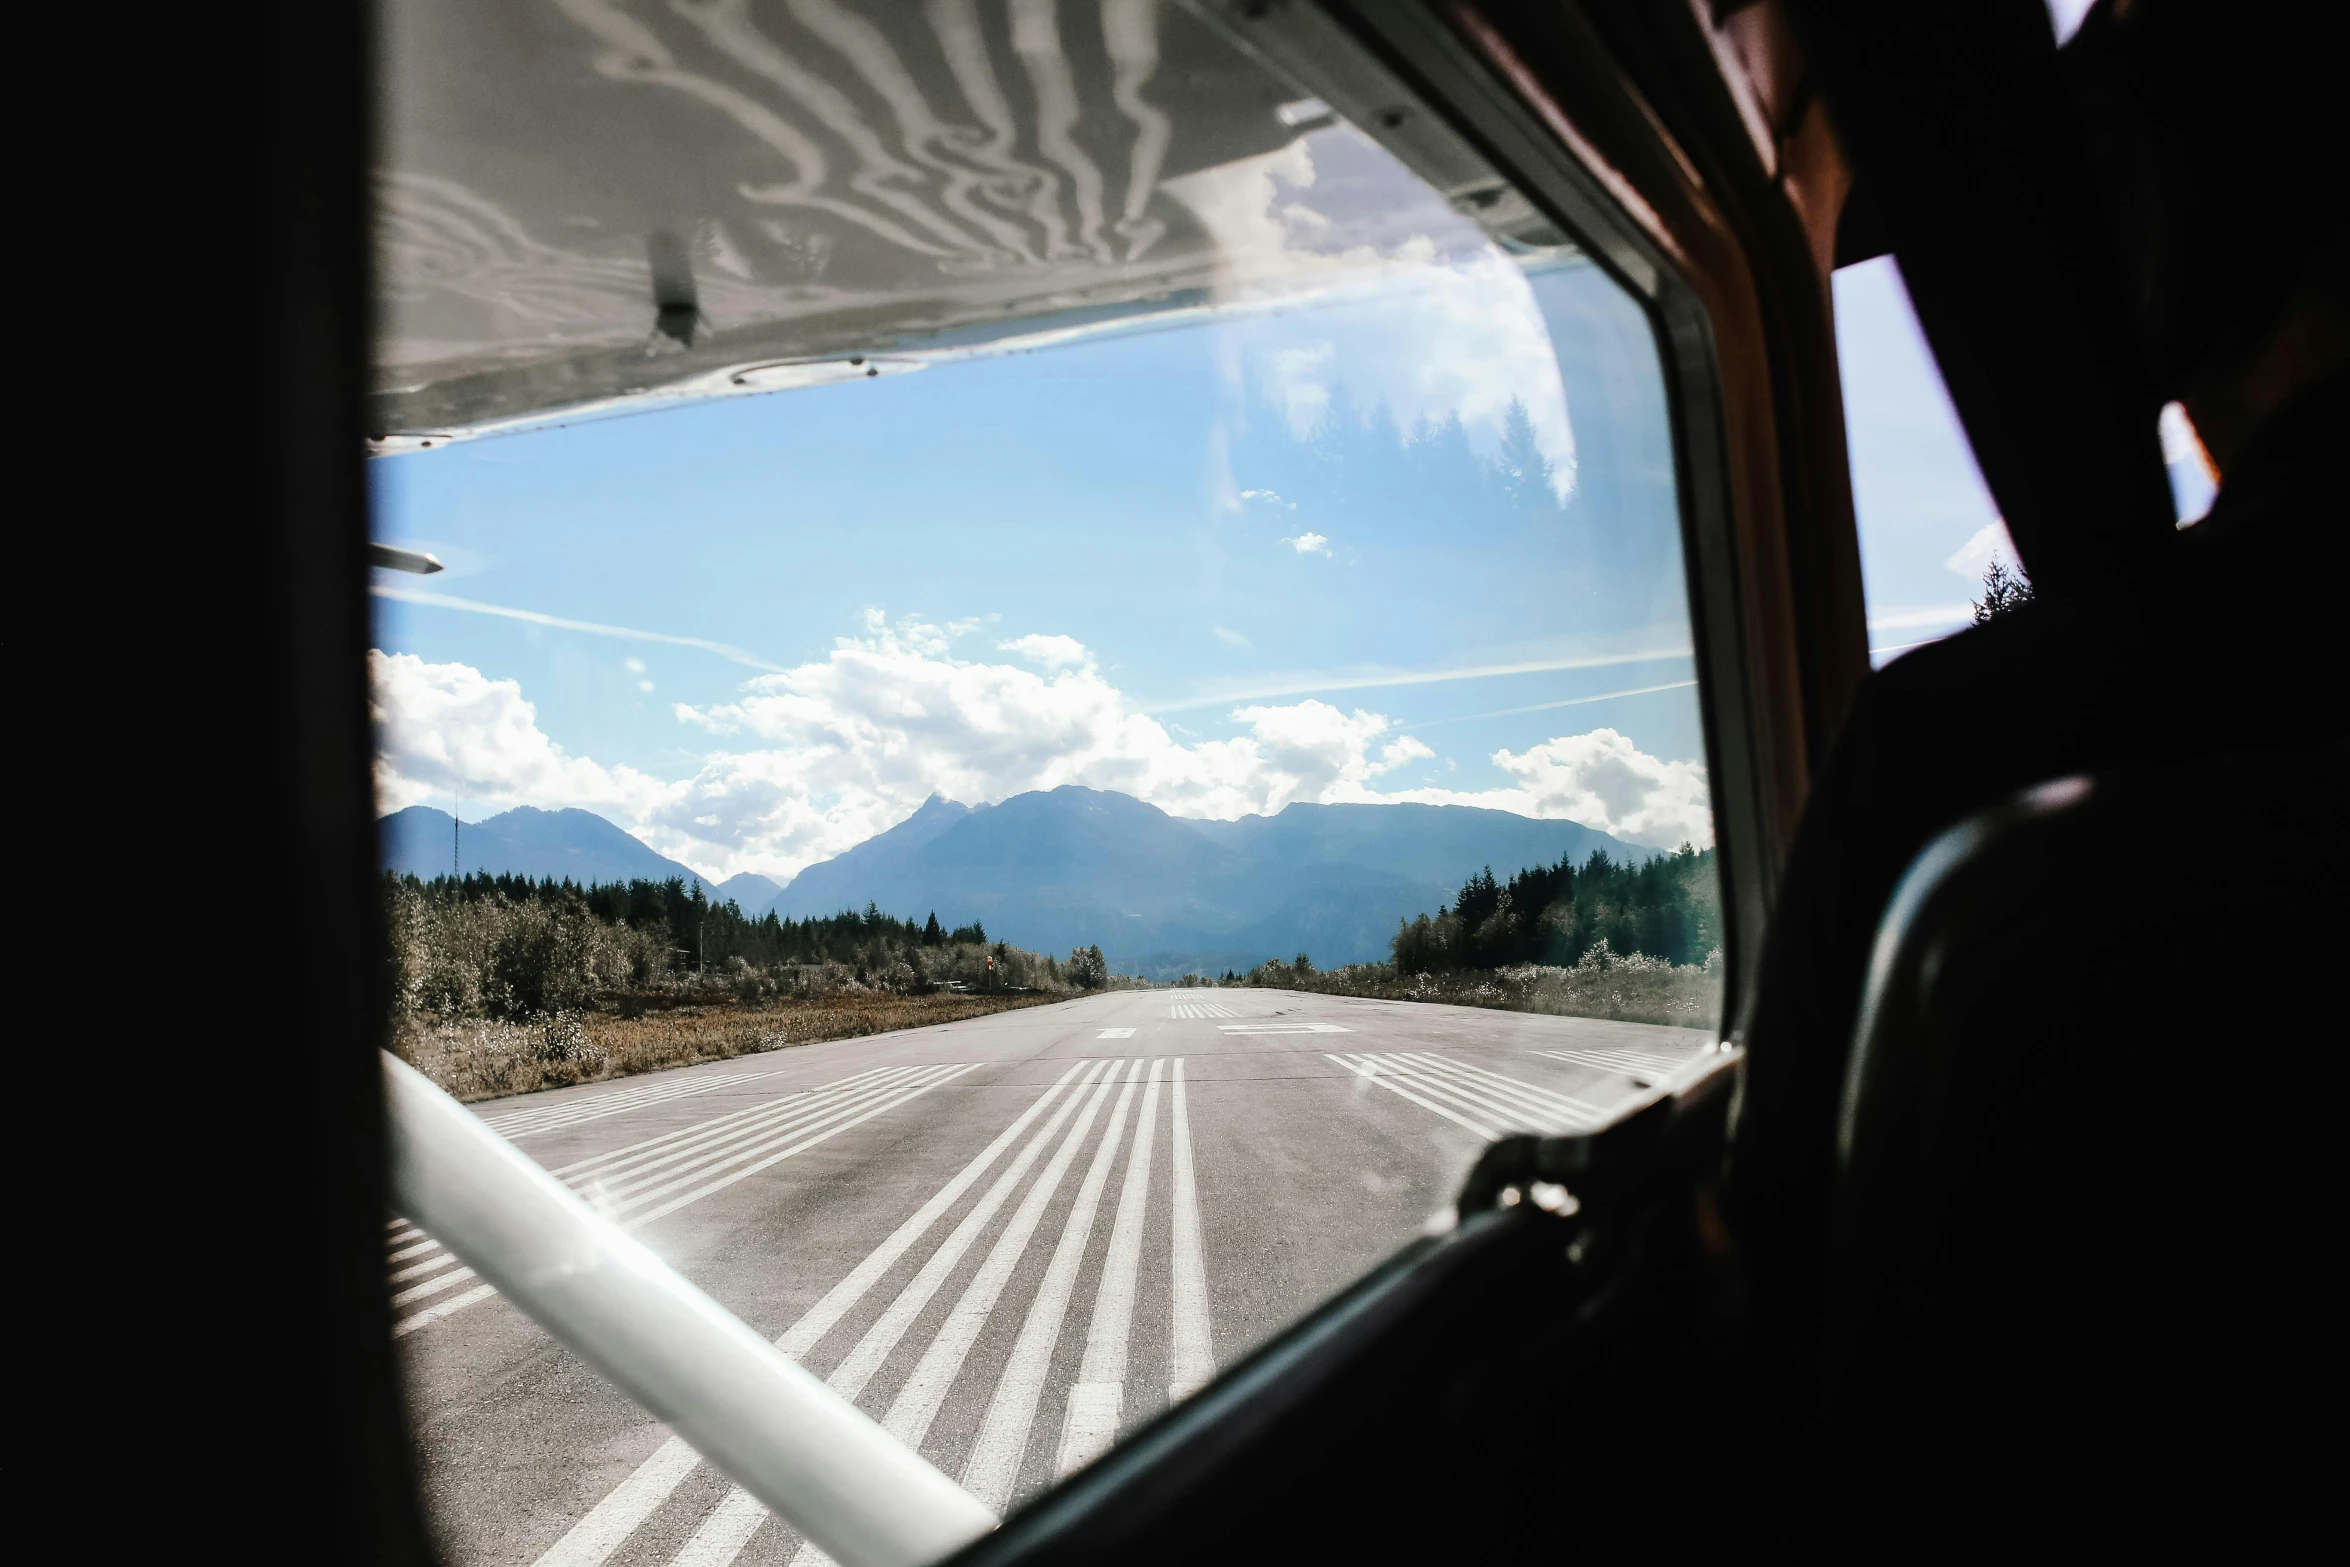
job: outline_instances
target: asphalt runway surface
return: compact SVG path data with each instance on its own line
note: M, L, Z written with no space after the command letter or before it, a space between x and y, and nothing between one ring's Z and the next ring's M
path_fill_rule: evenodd
M1485 1141L1508 1130L1584 1130L1706 1050L1712 1036L1678 1028L1259 990L1131 991L482 1105L483 1119L626 1226L702 1288L999 1510L1017 1505L1188 1393L1413 1238L1446 1203ZM559 1567L821 1563L816 1552L421 1233L397 1220L386 1231L397 1335L432 1526L450 1562Z

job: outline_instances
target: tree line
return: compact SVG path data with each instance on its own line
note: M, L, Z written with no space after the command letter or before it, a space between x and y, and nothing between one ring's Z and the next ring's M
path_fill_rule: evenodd
M385 872L384 887L395 1003L404 1012L448 1016L530 1017L583 1009L602 996L729 991L745 1002L859 987L917 994L941 988L1064 991L1107 988L1115 981L1098 946L1079 948L1063 960L989 939L981 921L947 928L933 911L925 921L893 917L875 907L804 919L745 915L734 900L714 904L701 884L678 877L589 884L500 873L431 879Z
M1722 940L1720 893L1714 852L1686 845L1639 861L1619 861L1596 849L1578 867L1570 857L1518 871L1504 883L1487 866L1466 881L1448 905L1400 924L1392 946L1392 962L1399 975L1499 968L1522 964L1571 965L1602 942L1616 955L1643 954L1673 965L1700 963Z

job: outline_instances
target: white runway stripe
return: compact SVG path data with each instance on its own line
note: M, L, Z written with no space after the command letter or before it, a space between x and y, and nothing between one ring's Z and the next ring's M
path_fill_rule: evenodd
M803 1359L841 1317L868 1293L875 1282L935 1223L1049 1105L1086 1063L1074 1064L993 1141L778 1340L778 1346L795 1359Z
M991 1509L1001 1513L1015 1485L1084 1253L1089 1246L1100 1197L1121 1142L1143 1062L1132 1064L1039 1287L999 1379L963 1473L962 1484Z
M1426 1052L1404 1052L1405 1059L1428 1070L1442 1074L1517 1105L1536 1116L1541 1130L1581 1131L1604 1125L1611 1117L1611 1108L1567 1093L1508 1077L1473 1063Z
M834 1390L853 1401L921 1312L1078 1105L1083 1090L1106 1065L1088 1064L1071 1094L910 1282L827 1379Z
M472 1268L462 1268L425 1283L394 1293L390 1299L390 1304L395 1308L416 1300L439 1293L459 1283L476 1276Z
M1089 1063L1075 1063L1002 1133L778 1339L778 1347L795 1359L802 1359L914 1243L920 1239ZM698 1455L681 1439L673 1437L541 1558L535 1567L596 1567L650 1517L699 1464ZM702 1543L704 1564L721 1563L717 1548L728 1535L724 1527L712 1532L717 1515L694 1538ZM739 1517L744 1506L764 1517L763 1507L736 1487L719 1509ZM1040 1146L1052 1135L1049 1126L1033 1145ZM738 1552L751 1536L745 1532L735 1547Z
M729 1073L689 1081L649 1083L600 1095L482 1116L484 1123L511 1140L566 1126L575 1125L655 1104L697 1096L768 1075L764 1073Z
M976 1063L895 1069L863 1074L794 1099L765 1119L745 1120L743 1111L718 1119L729 1127L717 1141L692 1148L691 1162L671 1169L662 1184L616 1199L600 1179L615 1155L586 1160L565 1169L579 1172L568 1183L605 1207L627 1229L637 1229L776 1165L975 1069ZM496 1293L487 1285L395 1323L395 1336L402 1336ZM635 1145L637 1150L674 1141L681 1133ZM412 1290L395 1301L417 1298Z
M1328 1058L1367 1081L1461 1126L1486 1141L1496 1141L1502 1133L1481 1121L1473 1120L1404 1086L1393 1072L1383 1071L1380 1057L1326 1054Z
M826 1104L814 1113L776 1124L671 1171L657 1184L635 1186L620 1203L621 1210L644 1209L630 1214L623 1222L631 1230L721 1190L881 1113L912 1100L951 1077L973 1069L967 1065L939 1075L901 1080Z
M1135 1027L1111 1027L1101 1029L1097 1034L1097 1040L1124 1039L1133 1037L1136 1032Z
M1201 1237L1199 1207L1188 1119L1184 1057L1172 1061L1170 1132L1172 1177L1172 1310L1169 1400L1176 1403L1213 1379L1214 1368Z
M447 1266L457 1259L446 1253L389 1273L388 1282L397 1283Z
M1220 1003L1196 1001L1178 1001L1171 1003L1169 1016L1173 1019L1192 1019L1233 1017L1238 1015L1234 1010Z
M539 1558L534 1567L599 1567L675 1490L700 1464L699 1454L682 1439L671 1436Z
M740 1487L733 1488L672 1559L669 1567L726 1567L736 1559L768 1517L768 1509Z
M1474 1063L1426 1051L1328 1056L1332 1060L1380 1086L1491 1141L1514 1129L1554 1134L1588 1131L1607 1124L1613 1115L1612 1107L1499 1073Z
M1347 1033L1353 1031L1344 1026L1329 1023L1303 1022L1276 1022L1219 1025L1221 1032L1228 1035L1315 1034Z
M859 1088L877 1078L902 1075L912 1068L876 1068L812 1089L795 1089L781 1096L678 1129L553 1168L550 1173L567 1178L579 1172L635 1162L633 1156L653 1157L660 1152L723 1135L731 1128L791 1112L813 1100Z
M455 1297L395 1322L392 1332L396 1339L464 1309L495 1294L494 1287L484 1284Z
M1092 1125L1111 1084L1112 1072L1104 1072L1087 1099L1084 1111L1035 1181L883 1418L884 1428L917 1450L1034 1233L1036 1227Z
M1704 1046L1671 1053L1585 1047L1537 1050L1534 1054L1603 1071L1654 1081L1671 1077L1692 1062L1711 1054Z
M1558 1115L1548 1107L1504 1089L1487 1085L1404 1056L1388 1056L1381 1061L1384 1068L1413 1083L1421 1092L1453 1104L1509 1131L1557 1129Z
M1163 1061L1152 1061L1089 1328L1086 1349L1075 1386L1071 1387L1055 1469L1056 1477L1075 1471L1109 1448L1116 1440L1123 1413L1123 1396L1130 1331L1147 1206Z
M646 1178L684 1162L699 1160L716 1150L825 1114L836 1105L886 1091L914 1077L918 1069L909 1067L872 1075L849 1085L831 1085L816 1091L796 1094L652 1140L558 1168L554 1173L577 1186L591 1179L617 1185L642 1184Z

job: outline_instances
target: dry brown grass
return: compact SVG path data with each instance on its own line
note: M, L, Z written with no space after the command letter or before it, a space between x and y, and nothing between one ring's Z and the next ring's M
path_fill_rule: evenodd
M1523 965L1503 969L1398 976L1389 965L1358 965L1300 976L1286 973L1266 983L1308 991L1708 1029L1718 1028L1721 1000L1720 974L1696 965L1675 967L1649 957L1611 958L1570 967Z
M1001 996L941 992L933 995L851 994L809 999L783 999L755 1006L724 1004L685 1006L629 1017L599 1010L533 1023L504 1023L473 1019L409 1024L395 1040L396 1053L460 1100L472 1101L677 1067L812 1043L943 1024L1063 999L1051 996Z

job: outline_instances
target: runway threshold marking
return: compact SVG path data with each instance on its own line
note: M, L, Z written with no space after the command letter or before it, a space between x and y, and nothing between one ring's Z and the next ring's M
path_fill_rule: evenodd
M1475 1133L1487 1141L1497 1140L1509 1128L1562 1134L1596 1129L1612 1119L1612 1107L1501 1074L1465 1061L1426 1051L1327 1056L1358 1076Z
M697 1202L914 1099L976 1068L978 1062L875 1069L741 1110L556 1169L552 1172L630 1230ZM496 1293L485 1285L394 1322L393 1335L402 1338ZM395 1308L443 1291L476 1275L463 1267L393 1295Z
M1214 1371L1198 1201L1188 1118L1184 1057L1173 1059L1171 1081L1172 1271L1173 1320L1168 1402L1178 1402L1212 1379Z
M484 1123L510 1140L606 1117L647 1106L700 1095L761 1078L771 1074L742 1072L718 1075L678 1083L648 1083L605 1094L482 1117Z
M1052 1460L1056 1475L1084 1463L1114 1441L1124 1416L1124 1383L1149 1200L1161 1085L1181 1081L1181 1060L1135 1058L1076 1062L1024 1114L776 1342L803 1360L895 1263L905 1256L1026 1132L1028 1139L826 1379L837 1392L858 1399L1016 1194L1019 1202L882 1418L886 1427L919 1445L1039 1232L1042 1219L1082 1157L1084 1172L1013 1345L995 1379L977 1437L963 1460L964 1483L999 1507L1010 1498L1022 1471L1109 1183L1123 1155L1125 1166L1077 1378L1090 1397L1072 1397ZM1170 1101L1172 1319L1169 1381L1187 1391L1214 1375L1185 1090L1176 1086ZM692 1450L673 1437L637 1471L662 1483L623 1481L627 1508L600 1502L536 1567L598 1567L668 1500L694 1466L676 1467L673 1449ZM735 1487L703 1520L671 1560L671 1567L726 1567L744 1551L767 1517L760 1503ZM817 1567L828 1559L804 1541L791 1559L800 1567Z
M1088 1063L1074 1063L1008 1127L776 1340L779 1349L800 1360L854 1307L893 1264L919 1240L1044 1110ZM665 1502L701 1460L681 1438L671 1437L627 1479L539 1558L534 1567L596 1567ZM626 1493L626 1508L611 1506Z
M1599 1070L1653 1081L1671 1077L1708 1053L1705 1046L1693 1046L1671 1053L1611 1047L1587 1047L1535 1050L1533 1054Z
M1268 1035L1349 1033L1353 1031L1342 1025L1327 1023L1300 1022L1268 1024L1220 1024L1220 1032L1229 1035Z
M1070 1389L1055 1470L1056 1479L1080 1468L1114 1444L1123 1412L1123 1394L1133 1306L1136 1295L1163 1062L1153 1060L1150 1069L1101 1276L1077 1382Z
M1137 1030L1131 1026L1102 1028L1097 1034L1097 1041L1132 1038Z
M1137 1059L1128 1068L1115 1106L1062 1229L1042 1281L1000 1375L962 1475L963 1487L1000 1514L1014 1489L1084 1254L1090 1240L1101 1194L1125 1133L1126 1119L1145 1063Z
M1238 1016L1237 1012L1221 1003L1185 1000L1170 1002L1169 1018L1179 1020Z

